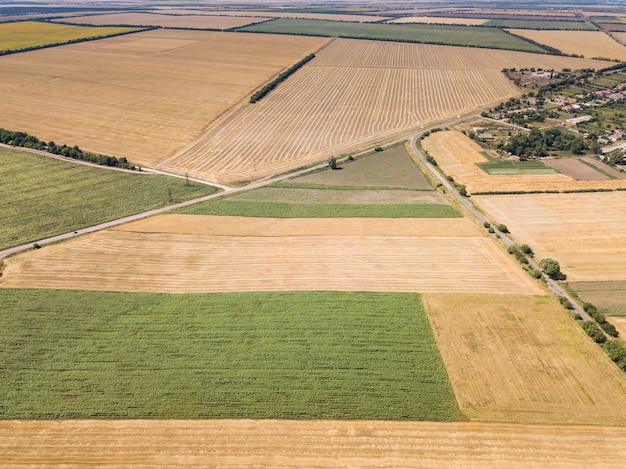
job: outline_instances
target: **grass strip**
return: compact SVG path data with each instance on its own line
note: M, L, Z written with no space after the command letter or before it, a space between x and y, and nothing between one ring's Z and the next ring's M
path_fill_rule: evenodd
M449 380L418 294L393 293L291 292L176 295L79 291L0 289L1 316L0 357L0 419L132 418L232 418L462 420Z
M435 204L399 204L377 205L347 204L297 204L266 202L243 201L223 199L216 201L197 204L179 211L178 213L209 215L260 217L275 218L456 218L461 216L458 210L449 205Z

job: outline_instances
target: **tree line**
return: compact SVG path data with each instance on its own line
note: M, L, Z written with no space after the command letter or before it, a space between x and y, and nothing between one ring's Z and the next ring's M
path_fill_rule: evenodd
M278 77L271 82L266 85L258 91L254 93L250 99L250 103L256 103L264 97L292 74L314 58L315 58L315 54L310 54L303 59L295 64L287 70L278 75Z
M124 157L119 158L111 156L93 153L82 150L78 146L58 145L53 141L45 142L36 137L24 132L16 132L0 128L0 143L18 147L29 148L44 151L53 154L79 160L91 162L100 165L133 170L137 168Z

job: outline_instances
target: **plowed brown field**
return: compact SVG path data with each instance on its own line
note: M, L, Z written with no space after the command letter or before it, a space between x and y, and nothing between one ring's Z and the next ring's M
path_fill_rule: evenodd
M495 196L474 196L473 198L496 223L505 223L517 242L529 244L536 253L537 258L549 257L558 260L562 269L570 282L585 281L597 281L626 280L626 191L594 193L501 195Z
M96 233L7 259L0 285L6 287L20 287L185 293L194 292L322 290L349 291L444 292L482 292L537 293L541 290L496 244L462 219L437 220L431 226L423 219L410 221L382 220L372 221L371 232L366 222L349 220L316 221L310 220L277 220L252 222L231 217L225 221L194 215L178 215L172 222L162 217L162 228L157 220L139 222L112 230ZM449 234L469 228L475 236L454 236ZM250 223L249 236L242 236L238 228L244 223ZM222 224L222 228L209 228L203 233L197 233L213 223ZM326 227L333 224L330 233L324 233ZM360 225L361 231L350 231ZM437 235L435 226L442 229Z
M557 68L568 63L575 69L587 63L576 59L481 49L338 39L320 51L317 57L257 104L243 107L207 130L187 146L160 161L158 167L165 170L208 180L226 182L269 175L324 159L331 155L353 150L451 116L468 112L519 94L517 88L500 73L501 67L543 63L542 67Z
M508 29L509 32L555 48L566 54L575 54L590 58L598 57L610 59L616 59L622 61L626 61L626 47L620 44L603 32L599 31L582 31L548 30Z
M274 468L335 467L379 468L384 467L448 467L481 468L524 467L533 468L556 467L578 468L595 467L619 467L626 459L626 429L613 427L515 425L505 424L355 421L199 420L97 420L76 421L0 421L0 467L35 467L46 468L63 466L150 467L270 467Z
M530 423L590 424L626 425L626 377L591 340L554 299L546 297L493 295L425 294L423 300L440 350L460 407L470 418L478 420Z
M434 158L445 173L466 186L469 193L503 191L513 192L518 191L531 191L568 190L602 188L613 189L626 187L626 180L599 180L577 181L563 174L545 174L491 175L479 168L476 163L488 161L481 153L482 148L463 133L456 131L443 131L434 133L422 141L422 146Z
M250 95L253 90L328 41L322 38L191 31L155 30L131 35L0 57L0 92L2 96L0 127L28 132L42 139L79 146L87 150L125 157L138 164L147 165L171 151L192 137L214 119Z
M169 15L142 13L121 13L117 14L97 15L84 16L73 18L64 18L60 21L67 23L102 25L126 25L155 26L179 28L220 29L220 30L238 27L250 24L259 21L253 18L231 17L227 16L185 15Z

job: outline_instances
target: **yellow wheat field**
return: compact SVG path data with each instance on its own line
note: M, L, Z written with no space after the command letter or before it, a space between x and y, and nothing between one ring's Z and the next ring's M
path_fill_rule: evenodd
M96 233L6 259L1 285L5 287L21 287L182 293L195 292L324 290L349 291L439 292L444 291L512 292L516 293L541 291L531 279L490 239L463 220L452 219L434 222L431 228L416 227L430 224L424 219L408 221L399 224L393 220L374 221L371 233L366 223L336 219L331 221L289 220L252 221L252 233L248 227L242 235L237 227L250 221L234 217L205 219L198 215L178 215L172 222L164 215L161 228L156 220L140 222L115 229ZM232 226L216 234L212 224ZM467 230L474 235L451 236L450 233ZM335 225L327 234L319 227ZM358 232L350 231L359 223L363 229ZM434 235L437 226L441 231Z
M101 25L125 25L154 26L180 28L217 29L223 30L247 25L257 21L253 18L249 18L226 16L213 16L184 14L176 15L169 15L145 13L116 13L112 14L83 16L71 18L64 18L60 21L71 23Z
M253 90L325 43L328 39L320 38L218 32L155 30L130 35L13 55L0 57L0 92L2 96L0 127L28 132L42 139L79 146L85 150L125 157L136 164L147 165L173 150L202 130L206 125L236 104L247 100Z
M217 420L68 420L62 421L0 421L0 467L32 467L47 468L63 466L150 467L265 467L291 469L306 467L343 468L347 467L374 468L386 467L543 468L565 467L570 468L613 468L621 466L626 458L626 429L606 426L574 426L520 425L466 422L455 423L359 421Z
M440 131L432 134L422 141L423 148L434 158L445 173L466 186L468 193L506 191L510 192L521 191L529 191L568 190L602 188L613 189L626 187L626 180L617 179L605 180L577 181L563 174L537 174L491 175L479 168L476 163L488 161L481 153L482 148L463 133L456 131Z
M472 111L518 94L517 88L499 72L503 66L540 63L558 68L568 63L573 67L593 64L597 62L513 52L453 47L339 39L326 46L313 60L257 104L244 106L207 130L190 144L160 161L157 166L162 169L207 180L226 182L269 175L287 170L376 142L442 119Z
M99 28L64 25L41 22L22 21L0 24L0 51L5 50L14 50L82 39L97 36L104 36L117 34L133 30L133 28L121 27Z
M567 314L555 299L546 297L511 295L425 294L423 300L460 408L473 420L528 423L591 424L626 425L626 375L616 367L602 351Z
M440 17L418 16L411 16L409 17L401 17L388 21L388 23L401 23L399 24L411 23L443 24L456 25L481 25L489 21L488 19L464 18Z
M558 260L562 270L567 276L569 281L605 281L626 279L626 191L593 193L501 195L497 196L474 196L475 201L498 223L505 223L518 242L529 244L537 254L537 258L549 257Z
M573 54L582 55L587 58L591 58L598 57L626 61L626 47L620 44L603 32L599 31L581 31L547 30L507 29L509 32L555 48L567 54Z

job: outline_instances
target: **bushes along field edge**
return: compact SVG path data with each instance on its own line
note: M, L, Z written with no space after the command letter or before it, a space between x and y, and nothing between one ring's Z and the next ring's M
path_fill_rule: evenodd
M315 58L315 54L310 54L304 58L285 71L278 75L278 77L266 85L258 91L254 93L250 99L250 103L253 104L258 102L281 83L303 66L314 58Z

